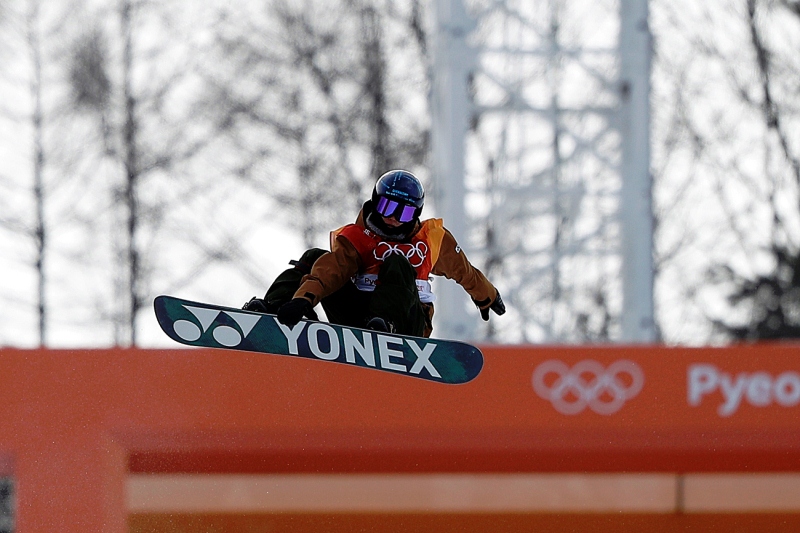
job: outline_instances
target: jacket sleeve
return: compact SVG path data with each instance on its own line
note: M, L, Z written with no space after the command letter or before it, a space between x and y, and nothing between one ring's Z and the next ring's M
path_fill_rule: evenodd
M360 259L357 250L346 238L340 235L333 240L331 251L320 256L314 264L310 273L303 277L300 286L294 295L295 299L301 297L311 301L312 305L316 305L321 299L333 293L343 286L348 280L358 272Z
M446 228L438 259L432 270L432 274L444 276L455 281L462 286L472 299L481 302L488 300L492 303L497 295L497 291L481 271L473 266L469 261L453 235Z

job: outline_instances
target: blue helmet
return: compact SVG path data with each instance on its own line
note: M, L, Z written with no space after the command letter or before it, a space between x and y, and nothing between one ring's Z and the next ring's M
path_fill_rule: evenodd
M400 222L405 223L418 220L424 205L424 189L419 179L410 172L403 170L393 170L384 174L378 179L372 194L372 202L373 208L379 215L394 218Z

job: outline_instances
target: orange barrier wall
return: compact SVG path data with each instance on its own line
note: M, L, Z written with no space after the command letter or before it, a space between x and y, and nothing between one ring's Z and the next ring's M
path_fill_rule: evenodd
M654 347L483 347L487 362L480 376L466 385L445 385L327 362L216 350L0 350L0 470L13 474L17 483L17 532L24 533L43 531L126 531L124 482L128 473L169 472L609 472L800 471L800 346L779 344L718 349L689 349Z

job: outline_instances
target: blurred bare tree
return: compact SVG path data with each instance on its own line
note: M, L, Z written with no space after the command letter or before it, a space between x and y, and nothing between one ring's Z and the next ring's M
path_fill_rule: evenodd
M44 175L45 157L44 148L42 82L42 52L39 7L39 0L31 0L26 21L26 42L29 50L32 74L30 82L30 94L34 109L31 114L33 155L33 192L35 208L35 216L33 236L36 247L35 267L37 275L37 286L36 284L39 346L45 346L47 337L46 275L45 266L48 233L45 218L45 198Z
M424 162L427 150L426 95L425 65L414 24L418 23L419 5L400 8L396 3L373 0L330 2L315 1L293 2L281 0L262 10L260 6L236 6L223 11L218 29L221 68L215 73L219 123L246 155L238 161L235 173L249 186L278 200L278 204L291 208L283 214L301 233L305 246L324 246L329 229L352 220L378 174L395 167L417 168ZM420 107L409 111L409 102Z
M7 129L17 137L21 131L27 145L23 153L30 158L30 174L24 185L18 182L19 173L14 170L12 157L7 158L9 174L0 178L4 187L10 188L2 196L8 204L0 206L0 228L22 236L33 244L32 259L27 257L22 261L33 268L35 275L35 296L36 334L38 345L46 345L48 332L47 293L48 278L46 266L48 251L49 227L46 220L45 207L48 192L46 188L45 125L45 105L43 97L45 90L45 63L47 54L45 41L52 40L58 29L41 15L41 0L29 0L18 4L0 6L0 24L6 37L2 54L19 54L27 68L21 76L5 80L20 88L19 98L9 99L2 108L2 120L14 125ZM21 201L16 193L21 185L31 199ZM19 211L19 206L32 207L28 213ZM20 305L20 301L4 302L15 307ZM4 58L1 63L8 66L11 62ZM13 76L9 71L6 75Z
M668 342L694 342L793 337L800 335L800 153L800 89L795 82L800 74L800 60L795 52L800 44L800 20L796 2L749 0L712 6L694 5L690 9L671 3L658 3L654 14L658 31L654 114L654 166L659 223L657 243L660 272L659 308Z
M109 197L97 207L106 213L102 222L114 228L109 234L113 269L113 291L101 314L113 324L115 345L133 345L137 343L137 316L151 297L148 285L158 263L149 244L162 228L165 212L173 209L176 198L190 194L192 183L178 179L180 167L194 159L213 139L193 105L195 79L192 61L179 62L189 43L181 42L177 19L181 7L169 2L155 4L133 0L121 0L115 8L94 10L87 6L87 23L75 37L69 53L70 102L76 118L85 117L88 131L95 130L96 144L80 146L76 159L93 160L101 166ZM161 194L165 188L171 194Z
M787 23L796 31L800 31L800 13L797 2L788 1L773 3L760 0L746 0L746 20L755 66L755 83L732 77L742 101L755 112L755 119L759 120L763 143L764 179L766 183L760 200L770 214L765 231L768 236L759 246L758 252L770 259L766 269L741 269L729 264L715 266L713 271L721 281L730 283L732 290L728 298L734 308L744 308L744 312L732 317L719 317L714 322L718 329L734 338L751 340L800 337L800 189L800 86L795 82L800 76L800 66L795 47L785 47L786 42L778 37L782 31L776 27Z

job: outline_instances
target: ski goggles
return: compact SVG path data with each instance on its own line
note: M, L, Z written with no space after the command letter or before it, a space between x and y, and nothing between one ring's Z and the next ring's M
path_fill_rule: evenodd
M380 215L387 217L392 217L403 223L412 221L416 216L418 208L412 205L403 204L385 197L380 197L376 206L375 209Z

